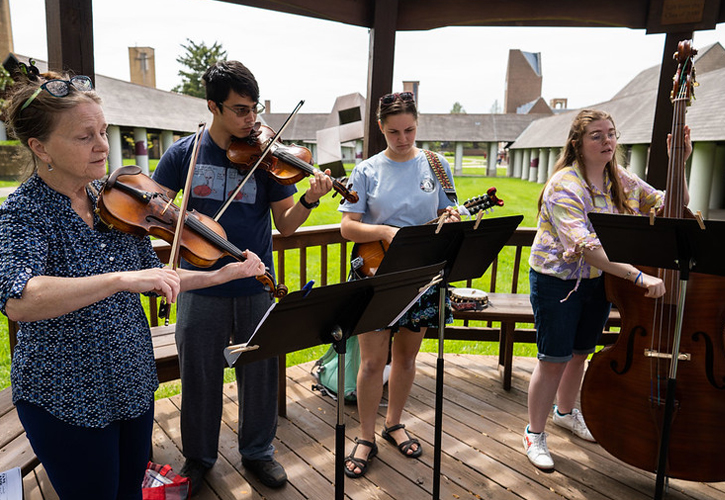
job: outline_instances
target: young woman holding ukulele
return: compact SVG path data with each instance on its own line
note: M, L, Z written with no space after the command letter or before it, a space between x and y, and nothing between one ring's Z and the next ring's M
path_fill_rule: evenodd
M344 237L357 243L362 243L381 240L390 243L400 227L423 224L443 214L447 221L459 221L460 217L455 207L449 207L450 203L429 164L424 152L415 146L417 126L417 112L413 94L409 92L387 94L379 99L378 123L387 143L387 149L355 166L350 179L360 196L357 203L344 202L339 209L342 213L341 232ZM405 457L418 458L423 451L418 440L410 436L400 418L415 377L415 361L426 327L438 325L438 289L429 289L393 328L364 333L358 336L361 355L361 364L357 379L357 401L360 418L360 435L351 453L345 460L345 473L352 478L362 477L367 471L370 461L378 452L375 436L376 416L383 392L383 372L388 358L391 335L396 334L392 346L392 356L387 410L382 437L396 446ZM449 178L452 179L450 168L445 159L438 156ZM447 323L452 321L451 312L447 311Z

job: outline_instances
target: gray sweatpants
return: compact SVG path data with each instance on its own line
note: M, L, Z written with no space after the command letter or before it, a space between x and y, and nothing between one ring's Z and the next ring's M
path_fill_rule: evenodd
M231 342L235 344L247 341L273 300L267 293L240 297L215 297L186 292L179 295L177 307L176 341L179 355L182 389L181 428L184 457L203 461L208 466L213 465L217 457L223 397L223 371L226 366L222 350ZM277 424L278 358L273 357L266 360L235 366L239 407L238 441L240 453L245 458L253 460L272 458L274 450L272 443L275 436Z

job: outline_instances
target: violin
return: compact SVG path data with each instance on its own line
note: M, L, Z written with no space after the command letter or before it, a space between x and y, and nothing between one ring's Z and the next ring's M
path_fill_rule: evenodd
M271 146L269 153L261 161L258 167L266 170L279 184L288 185L296 183L309 175L313 175L321 170L312 165L312 156L310 150L304 147L295 145L286 145L279 141L275 141ZM227 158L241 170L249 170L255 165L275 134L270 127L257 122L254 130L250 136L244 139L233 140L227 151ZM332 177L334 190L341 195L344 200L355 203L359 200L357 193L349 189L352 186L345 186L341 181Z
M140 167L133 165L119 168L107 180L99 196L96 211L103 222L108 226L124 232L141 236L151 235L172 243L180 211L163 187L141 172ZM241 262L246 260L245 253L227 240L225 232L221 225L210 217L193 210L185 213L184 228L181 234L180 248L181 256L195 266L204 268L212 265L227 254ZM284 284L275 285L272 275L268 271L256 277L274 297L280 298L287 294L288 290Z

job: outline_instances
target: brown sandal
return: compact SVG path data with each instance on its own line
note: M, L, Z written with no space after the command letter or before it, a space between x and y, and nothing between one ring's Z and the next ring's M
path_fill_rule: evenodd
M371 460L378 454L378 448L375 442L366 441L361 439L355 438L355 445L351 453L344 459L345 469L344 471L347 476L351 478L357 478L362 477L366 473ZM370 451L366 459L357 458L354 456L357 449L358 445L363 445L369 447ZM356 474L354 467L352 470L346 466L350 463L361 470Z
M405 424L397 424L389 428L384 426L384 428L381 434L384 439L397 446L401 453L408 458L419 458L422 454L422 448L418 439L411 437L407 430L405 430ZM406 441L399 443L390 435L390 433L403 428L408 439ZM417 445L417 449L411 453L408 453L411 449L413 445Z

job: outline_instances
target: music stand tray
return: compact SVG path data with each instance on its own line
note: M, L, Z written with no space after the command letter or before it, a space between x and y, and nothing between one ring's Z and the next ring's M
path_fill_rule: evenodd
M439 229L433 224L404 227L400 229L391 243L375 275L446 261L446 282L459 281L482 276L523 219L522 215L509 216L485 219L443 224Z

